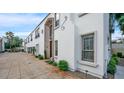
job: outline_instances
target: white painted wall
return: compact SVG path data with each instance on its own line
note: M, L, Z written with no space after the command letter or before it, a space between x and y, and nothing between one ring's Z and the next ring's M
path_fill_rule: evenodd
M60 14L60 27L54 31L54 39L57 40L58 40L58 58L57 56L58 60L67 60L69 62L69 66L71 70L75 70L74 57L75 59L74 54L74 26L72 22L70 20L70 14L65 13L61 13L63 14ZM61 26L63 23L65 19L65 16L67 16L67 20L64 25L65 27L65 29L63 30L61 30Z
M2 38L2 51L5 51L5 38Z
M34 47L32 46L36 47L36 44L39 44L39 54L43 55L44 57L44 25L47 19L53 17L53 14L50 14L38 27L32 32L33 36L33 41L30 41L30 42L26 44L26 50L27 52L27 47ZM39 29L40 35L41 36L35 39L35 30L38 28L41 28ZM43 34L42 32L43 29Z
M88 70L90 74L97 76L101 78L102 78L105 72L104 68L105 68L104 60L105 60L104 56L106 55L106 58L108 55L106 51L104 54L105 48L106 40L104 42L104 39L108 37L105 37L104 38L104 33L106 30L106 33L109 32L108 27L106 26L110 26L108 24L108 15L97 13L99 14L93 13L95 14L88 14L81 17L77 16L80 14L69 14L65 13L67 14L60 14L60 26L59 28L55 30L55 40L58 40L58 60L64 59L68 61L69 63L70 68L74 70L79 70L85 72L85 70ZM87 34L93 32L95 33L95 47L96 45L95 61L92 65L91 63L85 61L85 62L81 60L81 48L82 50L81 43L81 35ZM65 29L63 30L61 30L61 24L63 23L64 19L65 16L69 17L68 18L64 25L65 27Z
M109 25L108 21L109 17L108 14L96 13L88 14L81 17L77 16L80 14L73 14L65 13L61 13L60 16L60 24L59 28L55 29L54 34L54 40L58 40L58 52L57 61L62 60L67 60L69 63L70 70L79 70L83 72L85 72L85 70L88 70L88 74L89 73L98 77L102 78L106 70L106 62L109 60L109 53L108 51L109 45L107 42L107 38L109 35ZM91 63L85 61L85 62L81 60L81 48L82 50L81 43L81 35L87 34L93 32L95 33L95 54L95 62L91 64ZM39 25L40 29L40 37L36 39L35 38L35 34L33 31L33 41L25 45L27 46L25 47L36 46L36 44L39 44L39 53L43 55L44 55L44 34L45 33L41 34L42 28L44 32L44 25L48 17L54 17L54 14L51 14ZM65 29L62 30L61 28L64 21L66 22L63 25ZM67 17L67 21L65 21L65 17L65 16ZM107 61L105 61L106 59Z
M75 52L77 56L75 61L78 62L78 69L81 69L79 70L85 72L85 70L88 70L89 73L99 77L102 77L104 74L104 27L105 23L107 27L108 23L107 25L106 22L104 18L104 14L98 13L91 13L93 14L88 14L83 16L79 18L79 17L75 15L76 19L75 17L75 21L76 32L79 34L74 34L79 36L75 36L76 38L75 47L78 47L75 50ZM92 32L96 33L95 34L95 47L96 45L95 50L95 62L92 64L88 62L82 61L81 58L81 35L87 34ZM108 28L107 31L109 31ZM76 52L77 51L79 52Z

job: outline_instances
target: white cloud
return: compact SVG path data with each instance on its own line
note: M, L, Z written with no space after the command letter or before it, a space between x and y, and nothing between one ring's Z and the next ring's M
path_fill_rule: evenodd
M15 36L25 37L25 36L29 35L30 32L34 30L34 29L39 23L40 22L42 21L46 14L42 14L30 13L0 13L0 37L5 36L5 32L9 31L13 31Z
M14 35L17 36L26 36L30 34L30 32L15 32Z
M119 31L115 31L113 35L112 33L112 40L114 40L118 39L122 37L122 33Z
M14 36L18 36L24 39L30 34L30 31L26 31L28 32L25 31L23 32L14 32ZM5 32L0 32L0 37L5 36Z
M36 16L32 14L19 14L21 15L17 14L0 14L0 26L5 27L10 27L20 25L25 25L34 24L38 24L43 18L39 16Z

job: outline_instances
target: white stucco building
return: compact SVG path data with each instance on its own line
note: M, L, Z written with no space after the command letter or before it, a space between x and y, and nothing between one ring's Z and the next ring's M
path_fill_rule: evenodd
M0 52L4 52L5 50L5 42L4 44L5 40L4 37L2 37L4 38L0 37Z
M35 54L37 55L40 54L48 58L54 57L56 61L63 60L63 59L68 61L70 70L75 71L87 72L87 73L95 76L101 78L106 74L107 64L110 58L110 48L109 19L109 14L105 13L49 13L41 22L30 34L25 40L25 48L26 52L33 52L31 51L34 47L36 50Z

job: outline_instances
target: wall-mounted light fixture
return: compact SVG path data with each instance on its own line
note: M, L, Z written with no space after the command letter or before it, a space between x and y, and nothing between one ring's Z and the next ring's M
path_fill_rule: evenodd
M68 17L66 16L65 15L64 20L61 26L61 30L64 30L65 28L64 23L67 21Z

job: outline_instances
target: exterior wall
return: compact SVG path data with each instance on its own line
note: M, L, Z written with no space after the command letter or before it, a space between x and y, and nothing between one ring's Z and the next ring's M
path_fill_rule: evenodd
M2 38L0 38L0 52L2 52Z
M58 40L58 56L55 56L55 50L54 53L54 57L55 57L57 62L60 60L66 60L69 62L69 66L70 70L74 71L77 70L84 72L88 71L89 74L102 78L106 72L107 66L107 64L110 58L110 54L109 47L110 49L109 28L109 14L95 13L87 14L83 16L79 17L80 14L76 14L62 13L60 15L60 23L59 27L55 28L54 29L54 41ZM85 61L82 61L81 58L82 52L81 54L82 48L81 39L81 35L84 35L92 32L96 35L94 36L95 46L95 59L94 63L89 62ZM35 39L35 29L33 32L33 41L27 44L26 45L26 50L27 52L27 47L36 46L36 44L39 44L39 54L44 55L44 30L45 30L44 26L47 19L51 17L54 17L54 14L51 14L47 16L43 21L37 28L40 27L40 36L39 38ZM43 33L41 33L42 29L43 31Z
M5 46L4 41L5 43L5 38L3 37L4 38L0 38L0 52L4 52L5 50Z
M39 47L38 51L39 49L38 53L34 53L37 55L40 54L44 56L44 33L45 29L44 25L47 19L48 18L53 17L53 14L50 14L43 22L39 24L39 27L38 25L32 33L33 37L32 35L33 39L32 37L33 40L26 44L25 45L26 48L25 48L27 53L28 50L27 49L29 47L35 47L36 48L37 43ZM35 31L39 28L40 37L36 38L35 37ZM43 29L43 34L42 32ZM29 34L29 36L30 36L30 35ZM28 38L28 37L27 36L27 38Z
M70 70L76 70L75 68L75 64L74 60L75 58L74 54L75 56L74 51L74 25L70 19L70 14L64 13L62 14L60 14L60 27L55 30L54 33L54 40L58 40L58 53L57 60L63 60L63 59L68 61L69 63ZM62 30L61 27L62 23L63 25L65 28L66 29ZM66 22L65 20L65 16L67 17L67 21ZM65 22L64 24L63 24L64 20Z
M103 46L104 50L104 52L103 50L104 54L104 63L103 61L104 68L103 66L104 70L105 77L107 74L107 66L111 57L111 41L109 29L109 14L106 13L102 16L104 16L104 21L103 19L104 24L103 29L104 33L103 31L104 39L103 38L104 42L104 48Z
M44 32L43 34L41 33L42 29L41 25L39 30L40 34L40 36L41 37L35 38L35 31L31 34L33 35L32 38L33 40L26 44L26 52L29 50L27 48L31 47L35 47L36 48L37 43L39 47L39 54L44 55ZM38 55L38 53L35 54Z
M108 18L109 18L107 14L95 14L97 13L92 14L88 14L81 17L79 17L79 14L69 14L65 13L67 14L60 14L60 26L63 24L65 16L67 16L67 20L64 24L64 30L61 29L61 27L55 30L55 40L58 40L58 60L64 59L68 61L70 66L71 70L79 70L85 72L86 70L91 74L101 78L103 77L106 71L106 64L107 64L105 60L107 60L109 59L108 54L108 50L105 49L108 49L109 45L107 45L107 40L106 33L107 35L109 31L108 24ZM81 53L82 49L81 44L81 35L85 35L86 34L91 33L94 32L95 34L95 61L94 63L83 61L81 59ZM108 48L105 48L106 47ZM105 51L107 52L104 52Z
M6 41L4 37L2 39L2 51L5 51L5 43Z
M83 71L83 72L88 71L88 73L89 73L98 77L102 78L105 72L104 71L104 50L105 46L104 41L104 34L105 30L104 25L107 26L109 26L107 22L106 24L105 17L104 19L105 14L95 13L91 13L93 14L88 14L83 16L79 18L78 16L76 15L74 16L78 17L78 18L74 18L77 19L73 21L75 21L75 29L77 30L75 30L77 34L75 34L76 43L75 46L76 47L75 50L76 59L75 60L78 64L77 66L78 70ZM95 61L94 63L83 61L81 59L81 35L88 34L88 33L92 33L93 31L95 34L95 39L94 37L95 43ZM109 32L109 29L106 29L106 32Z

